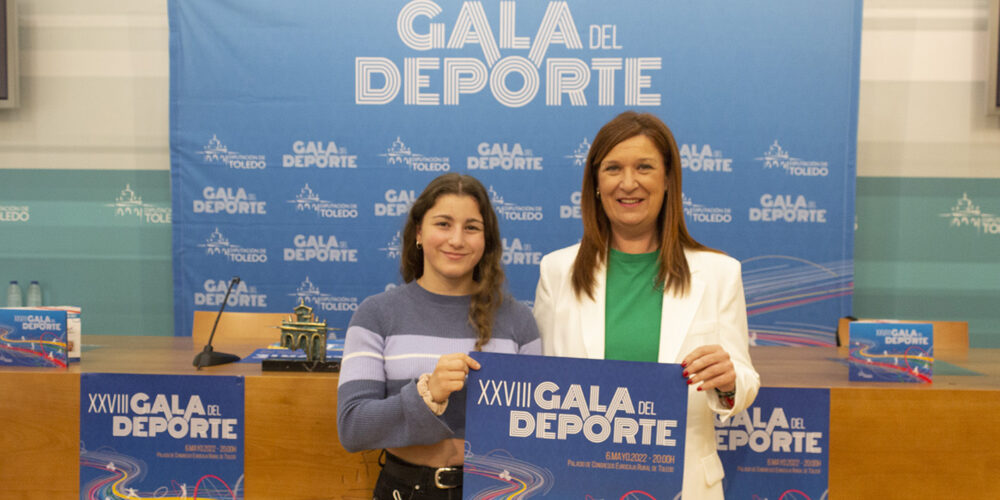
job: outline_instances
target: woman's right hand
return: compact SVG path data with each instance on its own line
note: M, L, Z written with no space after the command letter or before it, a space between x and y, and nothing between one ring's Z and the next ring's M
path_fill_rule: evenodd
M454 353L441 356L428 380L428 388L435 403L442 403L447 401L451 393L462 389L465 385L466 377L470 369L479 370L480 364L465 353Z

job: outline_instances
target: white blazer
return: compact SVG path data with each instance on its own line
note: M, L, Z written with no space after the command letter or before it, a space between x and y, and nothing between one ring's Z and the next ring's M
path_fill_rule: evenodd
M725 408L715 394L689 388L683 495L684 499L723 499L721 480L724 475L721 462L716 452L713 413L725 419L746 409L753 401L759 389L759 376L752 366L748 350L748 329L740 262L732 258L715 252L691 250L685 252L691 274L691 285L687 294L680 298L669 292L663 298L658 361L665 363L678 363L697 346L719 344L728 352L735 366L737 392L733 409ZM543 355L604 359L606 267L600 266L595 273L594 299L575 296L571 282L572 266L579 248L579 244L549 253L542 258L533 311L541 334Z

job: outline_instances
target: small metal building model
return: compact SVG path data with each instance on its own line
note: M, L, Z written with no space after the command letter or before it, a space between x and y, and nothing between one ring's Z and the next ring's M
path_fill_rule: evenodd
M300 304L294 308L296 318L283 320L279 328L281 332L281 347L292 350L303 349L309 362L318 361L322 362L326 360L328 330L326 320L318 323L312 311L312 307L306 306L300 298Z

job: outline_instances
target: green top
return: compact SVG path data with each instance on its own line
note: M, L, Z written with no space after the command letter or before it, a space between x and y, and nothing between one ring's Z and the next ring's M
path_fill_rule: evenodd
M605 321L605 359L657 362L658 358L663 291L655 282L658 270L658 251L640 254L628 254L610 248L607 275Z

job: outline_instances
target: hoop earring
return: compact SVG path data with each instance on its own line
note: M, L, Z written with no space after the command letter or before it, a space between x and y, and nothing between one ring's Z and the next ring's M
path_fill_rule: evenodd
M418 251L422 251L422 246L420 242L417 242L416 244L416 248Z
M595 189L596 198L600 199L600 193L599 189Z

